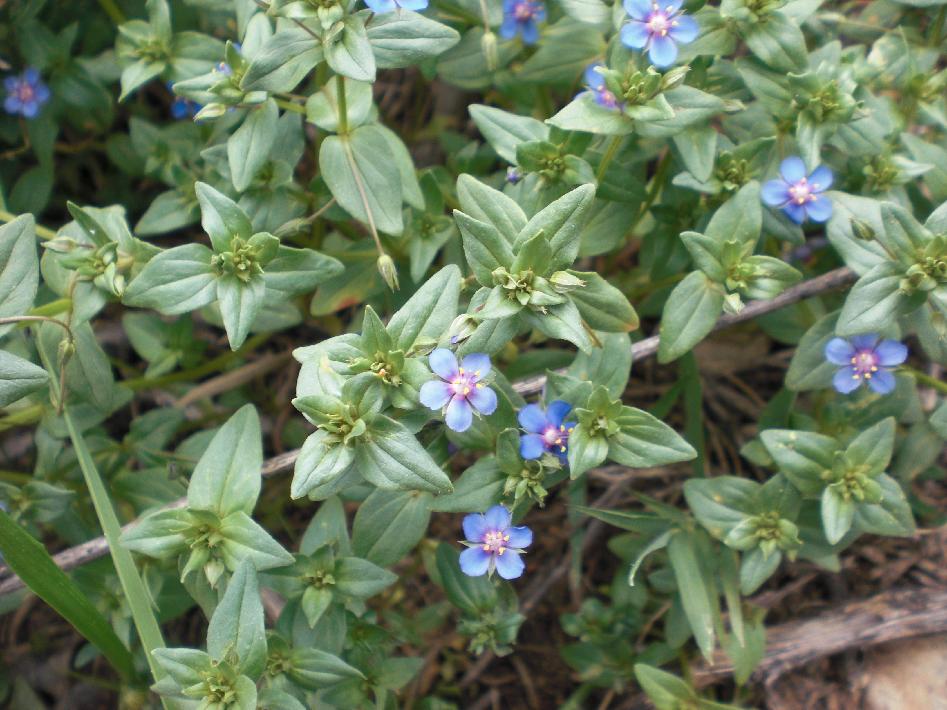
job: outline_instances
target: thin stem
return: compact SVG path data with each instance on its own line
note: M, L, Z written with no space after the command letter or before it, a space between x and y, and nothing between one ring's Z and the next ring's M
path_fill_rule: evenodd
M121 10L113 0L98 0L100 6L111 19L115 25L123 24L126 20Z
M348 134L347 103L344 76L336 74L336 82L339 118L339 135L344 136Z
M282 109L305 115L306 114L306 110L305 106L298 104L294 102L277 98L274 98L276 105Z
M375 243L379 256L385 256L385 251L379 237L363 183L361 177L360 173L349 143L347 139L343 138L342 142L346 155L348 161L350 165L363 206L365 210L370 232Z
M60 359L59 394L57 403L57 413L61 414L65 402L66 394L66 383L65 372L66 364L75 346L75 337L69 325L65 322L48 316L26 315L22 316L17 316L0 318L0 325L16 323L27 323L32 322L37 323L48 322L59 326L66 330L68 336L69 350L65 355L61 350Z
M651 182L645 201L642 205L640 210L634 221L627 231L627 235L630 237L637 226L643 218L657 198L663 186L663 182L670 165L671 152L665 152L656 170Z
M910 366L902 365L897 369L915 378L916 382L933 388L942 394L947 394L947 382L940 380Z
M45 239L53 239L56 235L55 231L37 224L35 227L35 231L37 235ZM7 223L11 222L19 216L15 215L5 210L0 209L0 221Z
M596 178L597 182L601 182L610 164L617 153L624 136L613 136L610 141L596 172Z
M947 5L941 5L938 13L933 23L933 31L930 39L929 46L934 47L938 47L941 41L944 27L945 17L947 17Z

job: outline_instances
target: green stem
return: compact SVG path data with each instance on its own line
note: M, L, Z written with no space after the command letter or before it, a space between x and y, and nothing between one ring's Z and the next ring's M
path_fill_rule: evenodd
M53 239L56 235L55 231L37 224L35 227L35 233L40 237L46 239ZM17 219L18 215L15 215L5 210L0 209L0 221L7 223Z
M299 104L294 102L277 98L274 98L276 105L282 109L305 115L307 113L305 106Z
M121 10L113 0L98 0L100 6L110 18L115 25L123 24L126 20Z
M72 300L69 298L61 298L43 305L32 308L27 315L34 316L51 316L70 311L72 307Z
M42 419L44 411L43 405L39 404L34 404L12 413L0 420L0 432L19 426L23 426L35 424Z
M613 136L610 141L596 172L596 178L597 182L601 182L610 164L617 153L624 136Z
M897 370L910 375L915 379L917 383L932 387L939 392L943 394L947 394L947 381L940 380L925 373L909 366L902 365Z
M627 231L626 235L630 238L634 230L643 218L657 198L663 186L664 179L670 166L671 153L669 151L664 154L661 160L652 179L645 201L642 205L640 210L634 221Z
M930 40L929 46L934 47L938 47L940 44L944 27L945 19L947 16L947 5L941 5L938 13L933 23L933 29Z
M348 134L347 103L344 76L337 74L336 79L337 96L339 117L339 135L344 136Z

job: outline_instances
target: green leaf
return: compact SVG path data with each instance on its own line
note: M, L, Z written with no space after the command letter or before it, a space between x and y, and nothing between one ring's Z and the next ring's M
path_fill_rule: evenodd
M7 565L27 586L73 626L84 637L101 651L126 682L132 682L136 674L132 656L116 635L109 623L92 603L59 568L43 546L12 520L7 513L0 509L0 550Z
M732 529L744 521L748 515L756 512L754 499L759 489L759 485L752 481L731 476L720 476L715 478L693 479L684 482L684 492L687 503L696 518L713 537L723 540Z
M297 499L308 494L316 488L327 486L345 474L354 460L354 449L342 444L326 445L327 432L319 430L309 436L305 441L294 466L294 473L291 489L291 498Z
M455 210L453 214L462 236L465 256L478 282L487 287L493 287L492 272L499 267L509 268L513 260L513 253L510 245L493 225L473 218L462 212Z
M340 123L338 89L339 81L328 81L319 91L310 95L306 103L306 120L327 131L338 132ZM373 104L372 83L356 81L343 77L345 91L346 113L346 123L349 128L357 127L371 120Z
M714 214L705 231L707 235L721 242L734 240L742 244L755 244L759 237L762 223L762 215L759 182L751 181L742 187L738 193L722 205Z
M124 531L121 536L121 544L128 549L154 558L165 559L176 556L186 550L186 541L185 532L191 528L191 522L186 513L180 510L160 510L145 516Z
M192 475L188 489L188 507L195 509L212 511L223 517L234 511L252 512L259 495L261 484L262 448L259 418L253 405L247 404L242 407L218 430L198 462Z
M359 14L371 15L366 25L367 34L378 68L384 69L405 67L419 64L448 50L460 41L460 35L452 28L409 10L399 8L398 12L391 12L380 14L372 14L366 9Z
M839 542L851 528L854 519L855 505L854 501L845 499L832 487L826 487L822 494L821 503L821 516L823 527L827 540L833 545Z
M330 686L349 678L365 678L362 673L336 656L325 651L315 648L293 648L291 655L290 669L287 674L290 680L304 688L311 690L315 690Z
M519 248L538 233L542 231L554 255L549 271L554 271L570 267L576 259L581 242L580 231L584 224L585 218L594 200L596 188L592 185L581 185L548 205L533 216L520 231L516 238L515 247Z
M584 352L591 352L594 345L587 329L583 324L581 315L577 307L572 300L562 304L550 306L545 314L539 314L530 310L524 310L523 315L530 325L549 337L565 340L573 344Z
M824 351L827 344L835 335L835 328L838 312L821 317L805 334L799 342L788 369L785 380L786 388L795 391L806 391L830 387L832 378L839 367L826 360Z
M592 329L612 333L625 333L638 329L639 319L633 307L623 293L596 272L568 271L585 282L585 286L569 292L570 297L577 307L584 320Z
M819 495L825 486L824 474L832 469L834 454L839 447L837 441L831 437L812 432L777 429L769 429L761 433L761 439L767 451L776 463L780 471L805 495Z
M897 317L913 310L923 301L923 293L920 300L903 295L900 290L900 283L903 277L901 269L893 262L884 262L874 267L858 280L847 295L837 323L837 333L842 336L850 336L862 333L883 331L894 325Z
M291 92L313 68L323 60L323 53L320 41L302 27L280 28L271 36L257 52L253 58L241 82L241 88L246 91L259 90L273 92Z
M334 576L336 580L335 588L343 594L362 599L374 596L398 580L397 575L364 559L353 557L344 557L336 561L335 572Z
M580 131L604 135L620 136L629 134L635 130L635 122L623 113L603 107L596 103L593 98L584 93L579 95L557 113L545 121L550 125L568 131Z
M915 535L916 529L910 504L898 482L887 474L882 474L875 479L882 489L882 501L877 504L860 504L855 511L854 525L859 531L879 535L905 537Z
M495 457L488 456L479 459L473 465L466 469L454 483L454 489L452 493L434 498L430 504L431 511L462 513L485 510L500 500L507 477L499 468Z
M18 217L0 227L0 318L22 315L26 313L33 304L38 286L39 274L39 265L36 248L35 223L32 215L27 214ZM13 324L0 325L0 337L13 328Z
M372 422L370 430L371 434L369 441L358 443L355 448L355 465L361 476L380 488L391 489L428 491L435 493L451 492L452 488L450 480L408 429L402 424L386 417L381 416Z
M673 137L674 144L686 168L698 181L705 182L709 180L712 174L715 162L718 135L714 127L709 126L695 126Z
M223 518L218 532L223 539L221 551L228 569L235 570L243 560L249 560L258 571L285 566L293 563L294 558L258 524L247 514L240 509Z
M436 340L445 333L457 314L462 280L461 271L454 265L448 265L429 278L392 317L387 324L387 331L392 338L397 349L407 352L420 340L425 339Z
M355 80L372 82L375 80L376 68L375 57L362 18L357 15L345 17L342 21L343 25L340 35L324 47L326 61L332 70L337 73Z
M392 565L417 545L426 532L430 516L429 503L431 499L430 494L414 491L393 491L378 489L370 494L359 507L353 523L352 546L354 554L382 566Z
M272 158L272 150L277 137L279 111L273 99L269 99L260 107L251 109L246 119L227 141L227 153L233 186L240 192L245 191L259 172Z
M508 244L512 246L516 238L527 222L527 218L521 207L507 195L487 185L468 174L461 174L457 180L457 196L462 212L476 220L492 225Z
M215 252L221 253L229 250L232 239L238 237L245 241L249 240L253 232L252 226L246 214L235 202L206 183L198 182L194 186L201 210L201 225L210 238Z
M849 443L845 451L845 459L851 465L857 467L865 475L872 477L884 472L891 460L894 444L896 425L894 417L888 417L862 431Z
M591 436L582 424L578 424L569 436L568 457L570 477L576 479L589 470L598 466L605 461L609 451L609 441L603 436Z
M534 118L504 111L500 109L480 104L473 104L468 107L469 112L481 133L490 145L502 159L514 165L517 163L516 149L521 143L538 140L547 140L549 136L549 127Z
M29 361L0 349L0 408L5 407L29 394L42 388L49 382L49 375L44 369Z
M448 599L454 606L472 616L479 617L489 613L495 609L498 601L496 588L486 576L471 577L463 573L459 565L459 552L448 544L442 543L437 546L435 555L436 565L440 578L440 582Z
M310 249L299 249L280 245L274 258L266 264L263 279L265 284L267 301L277 300L284 302L299 294L311 292L315 287L332 278L341 274L344 270L342 263L336 259Z
M661 326L658 358L660 363L666 363L674 360L689 351L711 332L723 309L724 297L723 289L712 281L703 272L692 272L674 288L665 306Z
M803 71L808 63L805 39L799 25L778 10L767 14L764 19L751 25L743 37L749 49L770 68L782 71Z
M260 596L256 571L250 561L244 560L237 568L229 583L221 601L211 617L207 632L207 653L216 661L226 660L233 654L237 656L236 670L251 678L258 678L266 665L267 646L264 622L264 611Z
M204 307L214 302L217 296L216 285L217 276L211 265L212 253L205 245L193 243L184 245L162 252L150 260L139 274L127 287L122 297L123 303L129 306L154 309L166 315L178 315Z
M613 436L609 437L608 455L610 459L629 467L641 468L659 466L694 459L697 452L674 430L653 416L641 410L624 406L618 420L621 429Z
M632 365L632 346L630 337L623 332L596 333L596 336L603 346L592 350L590 354L579 352L568 369L569 375L583 382L591 382L605 386L612 397L621 398L629 379Z
M714 628L714 612L711 606L710 594L698 556L694 540L690 533L680 532L672 536L668 544L668 555L675 577L682 604L697 645L708 662L712 659L715 635Z
M217 279L217 294L221 315L227 334L231 350L237 350L245 341L264 303L265 291L265 279L258 274L246 282L234 275L225 275Z
M634 666L635 677L642 688L658 710L676 710L689 704L696 707L697 696L693 689L677 676L649 665L637 662Z

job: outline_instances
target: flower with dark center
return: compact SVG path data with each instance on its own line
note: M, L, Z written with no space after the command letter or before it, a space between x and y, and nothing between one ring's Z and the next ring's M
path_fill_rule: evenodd
M545 5L538 0L504 0L504 18L499 34L505 39L509 40L520 35L524 44L529 45L535 44L539 38L539 30L538 23L545 21L546 15Z
M564 461L567 455L569 436L575 427L577 422L564 420L572 409L570 404L561 400L552 401L545 411L538 404L530 404L521 409L518 415L518 421L527 433L520 436L520 454L525 459L538 459L546 452L552 453Z
M623 5L631 20L621 28L621 42L630 48L648 51L650 61L657 67L662 68L673 64L678 54L677 44L686 44L695 40L699 32L699 24L692 18L684 15L681 9L682 0L671 0L662 6L655 0L624 0Z
M822 194L832 186L833 175L830 169L823 165L816 168L807 177L805 165L802 159L796 156L792 156L782 161L780 168L780 178L766 182L762 187L761 196L765 204L782 209L787 216L797 224L801 224L808 218L816 222L825 222L832 216L832 202Z
M469 576L480 576L496 572L504 579L514 579L521 576L525 566L521 556L532 541L532 533L527 526L512 526L511 515L504 505L492 506L485 514L474 513L466 516L463 521L463 531L467 539L463 543L469 548L461 553L459 559L461 570Z
M895 367L905 362L908 352L905 345L895 340L881 340L877 334L858 335L848 340L836 337L829 341L825 348L826 359L833 364L840 366L833 379L833 385L838 392L845 394L851 393L863 384L867 384L872 391L881 394L891 393L897 383L889 368Z
M51 95L49 89L42 81L38 70L32 67L26 69L22 75L7 77L3 83L7 94L4 104L4 108L7 113L13 115L19 115L29 119L35 118L38 114L42 105L48 101Z
M482 415L490 415L497 409L497 394L482 381L490 373L491 367L490 359L486 354L478 353L467 355L459 365L456 357L451 351L444 348L437 348L429 355L429 363L432 370L438 378L425 383L420 389L420 402L431 409L444 410L445 422L450 429L459 432L466 431L472 425L474 409Z
M623 106L614 93L607 88L604 76L595 69L604 66L600 63L593 63L587 67L584 73L584 77L587 90L584 94L590 95L599 106L611 110L618 110Z

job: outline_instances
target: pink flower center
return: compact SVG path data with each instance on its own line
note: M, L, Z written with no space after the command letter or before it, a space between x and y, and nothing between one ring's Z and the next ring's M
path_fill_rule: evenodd
M669 14L661 10L655 2L653 12L650 14L646 23L648 30L652 35L666 36L673 24L670 19Z
M550 425L543 431L542 437L546 448L557 453L565 453L569 435L573 430L572 426L567 429L564 424L557 427Z
M873 350L858 350L850 361L852 367L855 371L853 378L857 380L863 377L867 380L871 378L873 373L878 372L878 357Z
M798 205L802 205L808 202L816 201L817 197L813 192L818 189L818 184L814 183L810 184L805 177L788 188L788 192L792 202Z
M459 368L458 374L450 383L454 396L458 396L466 398L476 388L482 388L483 384L479 382L480 371L470 372L465 372L463 368Z
M599 100L600 105L611 108L617 107L618 103L614 93L604 87L596 90Z
M488 532L484 535L482 547L483 551L490 553L494 553L501 555L505 552L510 536L503 531L493 530Z
M31 103L34 99L35 91L32 85L26 81L22 81L18 83L15 92L17 97L21 103Z
M525 22L531 20L536 13L536 8L532 2L520 2L515 5L514 8L513 14L516 20L520 22Z

